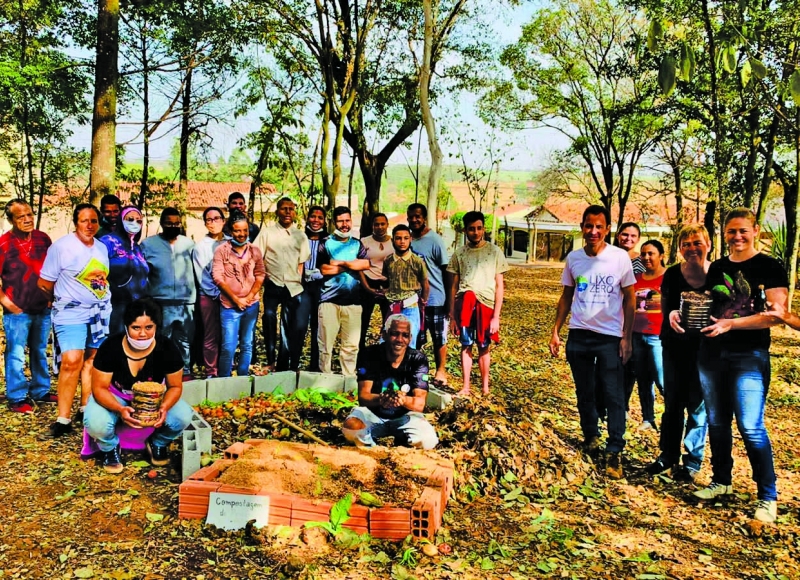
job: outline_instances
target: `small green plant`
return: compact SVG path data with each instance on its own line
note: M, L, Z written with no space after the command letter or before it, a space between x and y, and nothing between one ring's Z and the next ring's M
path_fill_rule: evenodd
M337 411L357 406L357 400L352 396L342 393L325 391L318 389L298 389L288 397L291 400L295 400L305 405L312 405Z
M417 548L409 545L403 552L400 562L401 565L412 568L416 567L417 563Z
M333 505L330 514L330 520L326 522L319 522L313 521L305 523L305 527L310 528L319 527L324 529L333 537L337 536L343 529L343 525L349 518L349 511L353 502L352 494L347 494L340 500Z

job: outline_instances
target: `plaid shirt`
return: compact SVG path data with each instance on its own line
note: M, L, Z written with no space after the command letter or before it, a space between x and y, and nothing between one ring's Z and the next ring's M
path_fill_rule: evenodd
M391 302L404 300L412 296L420 290L428 275L426 265L422 258L409 251L402 257L394 253L384 260L382 274L390 281L385 297Z

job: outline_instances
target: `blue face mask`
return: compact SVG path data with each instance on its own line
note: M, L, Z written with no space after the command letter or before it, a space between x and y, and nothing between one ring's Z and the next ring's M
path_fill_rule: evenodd
M249 240L246 239L245 241L241 242L239 242L233 238L231 238L230 241L231 245L235 247L242 247L249 243Z
M122 224L125 231L130 234L134 235L140 232L142 228L142 224L138 223L139 222L133 221L123 220Z

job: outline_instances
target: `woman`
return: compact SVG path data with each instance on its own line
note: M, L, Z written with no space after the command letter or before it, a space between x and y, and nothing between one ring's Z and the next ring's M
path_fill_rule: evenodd
M238 343L240 351L237 376L248 376L251 361L254 331L259 311L259 291L267 275L261 251L249 242L249 224L245 215L237 212L230 216L228 222L232 237L217 248L214 254L211 276L220 289L221 310L220 315L222 334L222 350L219 357L219 376L228 377L232 375L233 357Z
M141 236L143 217L139 209L132 206L127 206L120 211L118 227L111 233L99 238L107 248L109 263L108 281L111 294L110 334L116 334L124 331L123 317L127 304L146 295L149 268L138 243Z
M320 206L311 206L308 211L305 233L309 240L310 258L304 263L303 291L301 295L301 304L297 316L308 321L311 337L309 370L319 372L319 347L317 339L318 333L318 314L320 295L323 277L317 266L318 252L320 244L329 236L326 230L326 213L324 208ZM307 331L303 330L304 337Z
M703 462L707 425L706 414L697 366L697 356L701 338L699 333L687 333L679 326L670 324L671 320L666 318L662 323L660 335L663 355L664 395L665 410L662 419L660 438L660 456L644 469L648 474L656 475L670 471L673 479L692 483ZM710 247L709 234L703 225L695 224L683 227L678 236L678 245L683 262L667 269L661 287L661 310L678 318L682 292L704 292L706 288L706 277L710 264L707 258ZM686 452L683 456L681 465L681 438Z
M616 237L615 245L628 252L631 259L633 271L635 275L644 272L645 269L636 247L641 236L641 231L639 226L634 222L626 222L621 225Z
M72 431L70 413L79 378L82 384L80 410L76 418L80 420L91 392L92 368L96 351L108 334L111 310L108 283L109 264L107 248L94 238L100 224L100 213L92 204L77 205L73 212L75 232L58 239L49 249L41 271L38 286L52 300L52 320L57 347L61 354L58 388L58 417L44 436L48 438L60 437Z
M778 323L772 316L754 315L753 301L764 289L767 302L780 305L785 309L788 295L788 278L781 264L775 259L758 252L755 246L759 231L754 214L748 208L736 208L727 215L724 225L724 235L730 254L712 263L708 271L707 284L714 292L716 317L712 317L712 324L702 329L698 366L708 418L712 460L712 480L710 486L694 493L699 499L710 500L732 493L732 433L731 422L734 417L745 445L758 491L754 519L767 523L773 523L777 516L777 491L771 443L764 422L765 402L770 379L770 327Z
M152 298L136 299L128 305L123 315L124 332L113 335L101 345L96 354L93 374L92 395L87 404L84 423L87 433L96 440L102 455L102 465L106 472L117 474L123 470L116 427L121 421L132 427L140 428L141 424L132 414L133 384L142 381L165 383L167 388L158 410L159 414L153 434L145 442L151 465L162 466L169 464L168 449L171 442L178 438L191 421L193 408L180 399L182 392L183 358L177 347L158 332L162 322L162 309Z
M207 378L215 378L218 374L219 351L221 339L220 316L220 290L214 281L212 275L212 265L215 250L226 240L223 231L225 220L224 212L218 207L208 207L203 214L203 219L208 232L195 246L193 252L193 263L196 280L199 289L197 306L202 320L202 358Z
M372 219L372 235L361 239L361 241L367 252L367 257L370 262L370 269L359 272L362 288L362 301L361 334L359 349L363 349L366 345L366 338L375 304L379 306L382 321L387 318L389 311L389 305L385 297L385 292L388 286L388 281L382 272L384 260L395 251L390 237L388 233L388 217L382 213L376 213ZM415 346L417 342L412 342Z
M641 246L641 258L645 271L636 275L635 291L636 295L636 308L633 329L633 357L643 421L639 428L640 431L655 429L654 403L655 399L654 382L663 396L663 382L662 346L659 336L663 320L660 295L663 278L666 271L663 261L664 247L658 240L649 240Z

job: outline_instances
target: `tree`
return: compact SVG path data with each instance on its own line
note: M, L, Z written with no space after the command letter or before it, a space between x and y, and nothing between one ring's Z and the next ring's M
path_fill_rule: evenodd
M540 9L529 24L525 25L520 40L503 51L500 61L510 70L511 78L500 80L483 99L482 110L489 121L513 129L532 127L551 127L570 139L569 157L577 157L584 163L601 203L610 210L615 203L618 207L618 224L622 223L626 205L633 190L635 172L644 155L651 150L663 126L656 97L655 75L641 66L636 56L636 45L642 34L635 15L608 0L598 2L558 0L551 7Z

